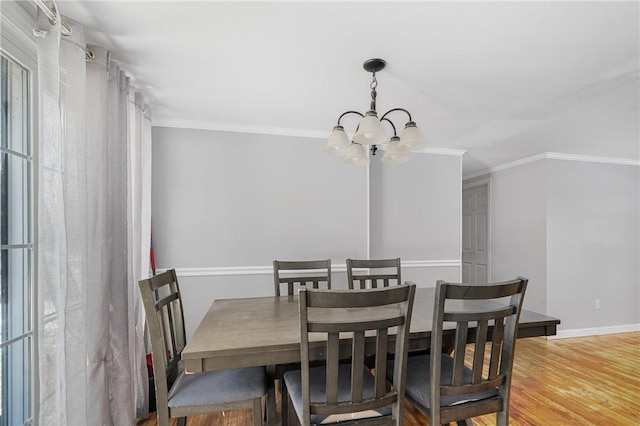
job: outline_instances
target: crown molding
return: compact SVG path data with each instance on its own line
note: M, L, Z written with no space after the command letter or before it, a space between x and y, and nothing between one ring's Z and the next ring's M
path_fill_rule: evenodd
M426 148L412 153L421 153L439 155L448 155L461 157L468 151L459 149L437 148L433 148L430 147Z
M489 173L493 173L512 168L539 161L547 158L547 153L542 153L540 154L534 155L510 162L497 166L491 168Z
M330 131L325 131L278 127L262 126L251 125L236 123L227 123L189 120L153 118L152 127L166 127L186 129L205 130L257 134L300 137L322 139L326 139L330 136Z
M640 160L636 160L621 158L592 156L584 155L569 154L550 152L546 152L546 158L549 159L571 161L588 162L608 164L619 165L640 166Z
M547 152L527 157L490 168L490 169L472 174L463 178L466 181L515 167L542 160L548 159L555 160L572 161L585 162L616 165L640 166L640 161L636 160L620 158L592 156L551 152Z
M201 130L207 130L242 133L259 134L281 136L288 136L321 139L328 139L331 132L326 131L276 127L251 125L235 123L227 123L203 121L172 119L160 119L153 117L152 127L162 127ZM414 152L427 154L461 156L465 154L466 150L439 148L429 148ZM383 152L385 147L380 147Z

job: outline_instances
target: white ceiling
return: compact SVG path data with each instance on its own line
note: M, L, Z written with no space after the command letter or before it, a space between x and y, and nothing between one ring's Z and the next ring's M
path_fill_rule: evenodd
M365 59L379 57L387 60L387 68L378 74L378 111L402 106L410 111L431 147L468 150L463 159L465 176L542 151L640 160L639 129L640 10L638 1L616 2L362 2L58 1L63 14L86 25L88 42L107 47L150 100L154 124L272 133L326 136L342 112L353 109L363 112L368 108L370 75L361 68Z

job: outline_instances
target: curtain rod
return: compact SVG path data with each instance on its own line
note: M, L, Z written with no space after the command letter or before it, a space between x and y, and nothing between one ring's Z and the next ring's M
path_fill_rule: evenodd
M47 17L49 21L52 25L56 24L58 16L57 4L56 4L55 0L51 0L53 4L53 9L46 4L45 0L33 0L39 8ZM73 31L72 27L67 23L61 20L61 34L64 36L70 36ZM78 43L72 43L77 47L81 49L85 52L85 59L88 61L95 59L95 55L93 51L77 44ZM63 39L62 40L68 41L70 40Z
M52 25L56 24L58 16L57 11L57 5L54 0L53 1L53 9L46 4L45 0L33 0L36 4L42 11L47 17ZM62 21L61 23L63 34L69 36L72 32L72 28L66 22Z

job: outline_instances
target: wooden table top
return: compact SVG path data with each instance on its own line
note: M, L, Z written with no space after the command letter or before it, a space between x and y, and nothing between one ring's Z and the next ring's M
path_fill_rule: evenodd
M195 372L260 365L283 364L300 361L300 335L297 296L284 296L280 297L268 297L215 300L182 353L182 358L187 372ZM410 349L424 349L429 348L432 323L435 288L417 288L411 324ZM519 338L536 336L555 335L560 320L523 309L521 314L518 334Z

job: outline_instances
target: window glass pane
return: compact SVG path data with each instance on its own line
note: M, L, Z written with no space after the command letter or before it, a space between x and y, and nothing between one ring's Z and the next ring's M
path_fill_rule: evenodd
M2 249L0 257L2 269L0 273L1 288L0 297L0 342L5 342L28 333L31 329L30 306L30 268L31 262L29 249Z
M0 414L0 419L3 424L12 425L23 425L28 423L30 419L30 384L31 380L30 373L31 345L31 338L29 337L13 343L0 350L0 362L5 368L0 369L0 394L3 401ZM8 394L9 398L5 398Z
M3 105L1 126L3 130L2 133L2 147L26 155L31 155L28 133L29 129L27 117L28 117L28 71L19 65L3 57L2 58L1 64L2 74L2 83L0 86L0 97Z
M3 215L0 219L0 241L3 246L8 245L29 244L31 240L30 229L30 218L28 214L30 205L30 172L31 162L26 159L4 152L0 156L0 206Z

